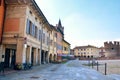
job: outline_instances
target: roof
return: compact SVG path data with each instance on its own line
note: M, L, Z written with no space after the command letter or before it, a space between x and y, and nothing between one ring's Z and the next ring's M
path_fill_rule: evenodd
M58 26L62 26L61 21L59 18Z
M72 45L70 43L63 39L63 41L70 45Z
M85 48L97 48L97 47L90 45L86 45L88 46L78 46L73 49Z
M54 27L56 26L50 25L52 29L57 30L55 31L59 31Z

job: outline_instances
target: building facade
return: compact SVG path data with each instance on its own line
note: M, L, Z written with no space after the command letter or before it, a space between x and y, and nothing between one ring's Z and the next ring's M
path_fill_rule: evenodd
M65 40L63 38L63 52L62 50L63 54L67 55L70 55L70 43L69 43Z
M57 52L58 56L60 54L62 54L62 47L63 49L62 41L64 37L64 28L61 23L61 20L59 20L58 24L55 26L57 30Z
M56 50L57 46L56 47L57 39L57 28L56 30L55 26L51 25L52 30L50 36L50 49L49 54L50 52L49 57L49 62L52 62L57 60L57 48Z
M62 52L63 46L62 41L64 37L64 29L62 25L61 26L61 21L59 20L58 24L55 26L50 25L46 18L40 9L37 4L34 0L5 0L5 4L6 6L4 10L4 0L0 0L0 40L1 44L0 45L0 63L1 61L5 63L5 68L15 68L13 67L17 64L23 64L25 63L33 65L38 65L48 63L52 61L56 61L58 59L57 56L58 54L62 54ZM5 14L4 12L5 9Z
M87 46L79 46L74 48L74 55L77 57L92 58L95 57L93 58L99 57L99 48L98 48L94 46L89 45Z
M101 58L104 57L106 57L106 52L104 47L101 47L99 48L100 50L99 54Z
M73 55L74 55L74 49L70 49L70 54Z
M49 62L49 58L48 60L49 54L49 46L50 34L51 28L47 20L38 6L34 0L26 0L28 1L23 0L19 1L20 0L6 0L6 6L5 21L4 25L5 24L3 33L2 46L2 50L3 50L1 54L4 56L5 67L12 67L19 63L19 64L28 63L29 63L33 65L38 65L40 64Z

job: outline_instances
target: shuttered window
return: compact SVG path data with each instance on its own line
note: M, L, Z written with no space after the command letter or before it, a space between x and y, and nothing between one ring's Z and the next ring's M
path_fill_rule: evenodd
M49 45L50 40L48 36L47 39L47 45Z
M37 38L38 34L38 29L36 25L35 27L35 38Z
M35 26L36 25L32 24L32 29L31 34L34 38L35 36Z
M30 27L30 22L28 18L27 20L26 29L26 33L29 34L29 33L30 29L29 31Z
M29 29L29 34L32 35L32 22L30 20Z
M41 40L41 34L42 36L41 31L41 30L39 30L39 40Z
M43 43L45 43L45 33L44 32L42 37L43 39Z

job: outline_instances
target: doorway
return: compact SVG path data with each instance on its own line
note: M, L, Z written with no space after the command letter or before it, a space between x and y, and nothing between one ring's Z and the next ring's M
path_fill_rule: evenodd
M4 62L5 64L5 68L14 68L16 60L16 49L12 49L6 48L5 51L5 58Z
M33 67L34 59L34 48L32 48L31 55L31 64Z

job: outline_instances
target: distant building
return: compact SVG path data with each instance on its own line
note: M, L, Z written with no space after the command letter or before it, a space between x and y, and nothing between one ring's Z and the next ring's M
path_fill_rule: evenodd
M104 47L100 47L99 49L100 49L99 53L100 57L106 57L105 54L106 56L106 52Z
M61 23L61 20L59 20L58 24L55 26L57 30L57 53L58 55L62 54L62 48L63 50L62 42L63 38L64 40L64 28Z
M57 28L56 30L55 26L51 25L52 30L50 36L50 42L49 46L50 44L49 54L50 52L49 57L49 62L52 62L57 60L57 44L56 46L57 42Z
M70 54L70 43L69 43L65 40L63 38L63 54L67 54L66 55Z
M74 49L70 49L70 54L73 55L74 55Z
M78 46L74 48L74 55L77 57L79 57L89 58L96 57L94 58L99 57L99 48L98 48L94 46L89 45L87 46Z
M120 45L119 41L113 41L115 42L109 41L111 42L104 42L104 47L106 52L105 55L107 57L113 57L120 56Z

